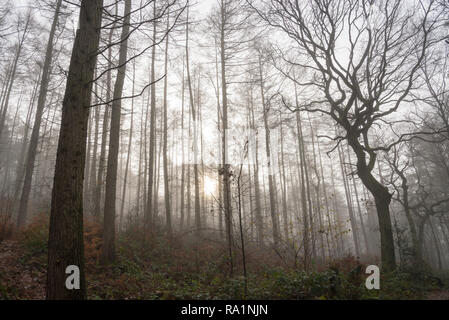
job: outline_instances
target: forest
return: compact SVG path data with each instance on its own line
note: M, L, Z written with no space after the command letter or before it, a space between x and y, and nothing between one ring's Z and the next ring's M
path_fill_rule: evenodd
M400 299L449 300L449 0L0 0L0 300L381 300ZM373 288L368 285L371 272L378 277Z

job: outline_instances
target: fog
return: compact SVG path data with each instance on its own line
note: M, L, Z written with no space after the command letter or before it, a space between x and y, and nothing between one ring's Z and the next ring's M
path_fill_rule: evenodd
M448 23L449 6L446 1L412 0L403 6L399 0L386 0L374 5L362 0L301 1L265 0L212 0L195 2L185 0L105 1L0 1L0 257L8 251L36 268L38 293L0 296L7 299L148 299L161 298L186 299L311 299L321 296L332 299L394 298L425 298L426 293L358 291L356 295L346 287L336 289L335 278L357 273L353 286L364 288L365 267L372 264L394 280L398 272L446 287L449 264L449 186ZM328 292L298 295L313 289L279 287L261 289L262 277L287 277L286 284L317 271L316 278L331 274ZM81 274L79 290L69 290L64 286L66 266L76 265ZM128 286L120 289L117 283L100 280L118 267ZM151 289L135 292L131 284L151 278ZM4 288L23 287L21 281L1 279ZM236 290L225 289L234 280L238 282ZM0 269L8 276L8 261ZM193 278L201 289L192 289Z

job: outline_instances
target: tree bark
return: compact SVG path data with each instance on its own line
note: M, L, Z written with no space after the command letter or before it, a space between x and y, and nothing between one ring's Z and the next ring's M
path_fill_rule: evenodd
M387 188L383 184L376 180L372 173L372 167L369 166L366 161L366 155L358 140L354 136L350 135L348 137L348 142L354 151L357 157L357 171L359 176L363 183L371 193L374 198L377 210L381 241L381 250L382 268L385 272L396 268L396 261L395 257L394 244L389 207L392 197Z
M109 101L111 100L111 86L112 78L111 74L112 66L112 39L115 29L117 21L114 21L111 27L109 34L108 45L110 46L108 50L108 69L106 77L106 102L103 119L102 132L101 148L100 152L99 165L97 177L95 194L94 203L94 219L98 222L100 218L101 214L102 194L104 174L105 169L106 165L106 146L108 142L108 134L110 118L110 113L109 109L110 105ZM118 16L118 2L115 5L115 16Z
M103 4L102 0L93 1L83 0L81 4L79 23L72 54L63 104L61 126L57 152L51 207L50 225L48 247L48 265L46 295L47 299L87 299L84 265L83 218L83 180L86 151L87 123L91 96L92 83L99 44L101 25L101 17ZM78 266L80 273L80 290L68 290L65 285L66 268L71 265Z
M102 264L107 264L115 261L115 227L116 209L117 187L118 156L119 152L120 138L121 112L122 98L124 82L126 74L127 58L129 30L130 30L131 0L126 0L125 5L118 64L117 77L114 88L111 117L111 126L109 142L109 147L105 194L104 218L103 245L100 260Z

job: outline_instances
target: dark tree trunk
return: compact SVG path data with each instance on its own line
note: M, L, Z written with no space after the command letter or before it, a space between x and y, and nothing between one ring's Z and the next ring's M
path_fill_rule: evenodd
M112 106L108 161L106 180L104 216L103 244L101 256L101 263L106 264L115 261L115 225L116 207L117 185L118 160L120 137L121 111L121 101L126 71L128 43L130 24L131 0L126 0L125 7L119 57L119 66L114 90Z
M87 126L91 96L92 83L97 57L101 26L102 1L82 0L81 5L79 23L72 54L63 104L60 134L57 152L51 207L50 225L48 247L48 265L46 295L47 299L87 299L87 294L84 267L83 216L83 185L86 150ZM66 275L66 268L71 265L76 265L80 271L80 290L68 290L65 285Z
M106 165L106 149L108 134L108 130L110 119L110 113L109 109L110 105L109 101L111 100L112 64L112 48L113 36L115 29L117 21L114 21L111 27L108 38L108 45L110 46L108 50L108 68L106 80L106 102L103 119L102 132L101 148L100 152L99 165L96 184L96 187L94 195L94 220L99 221L101 214L102 194L104 174L105 169ZM115 16L118 16L118 3L115 3Z
M382 268L385 272L396 268L396 263L393 237L390 213L389 207L392 197L387 188L377 180L375 178L372 174L373 165L369 166L366 161L366 156L365 152L361 147L357 139L350 135L348 138L348 142L354 151L357 157L357 169L358 175L368 190L370 191L374 198L377 210L379 224L381 243L381 250Z

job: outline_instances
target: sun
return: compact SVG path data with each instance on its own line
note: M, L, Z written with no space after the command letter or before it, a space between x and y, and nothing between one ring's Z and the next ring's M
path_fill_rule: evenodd
M217 181L214 179L207 176L205 176L204 179L204 191L205 195L208 195L215 194L215 193L217 189Z

